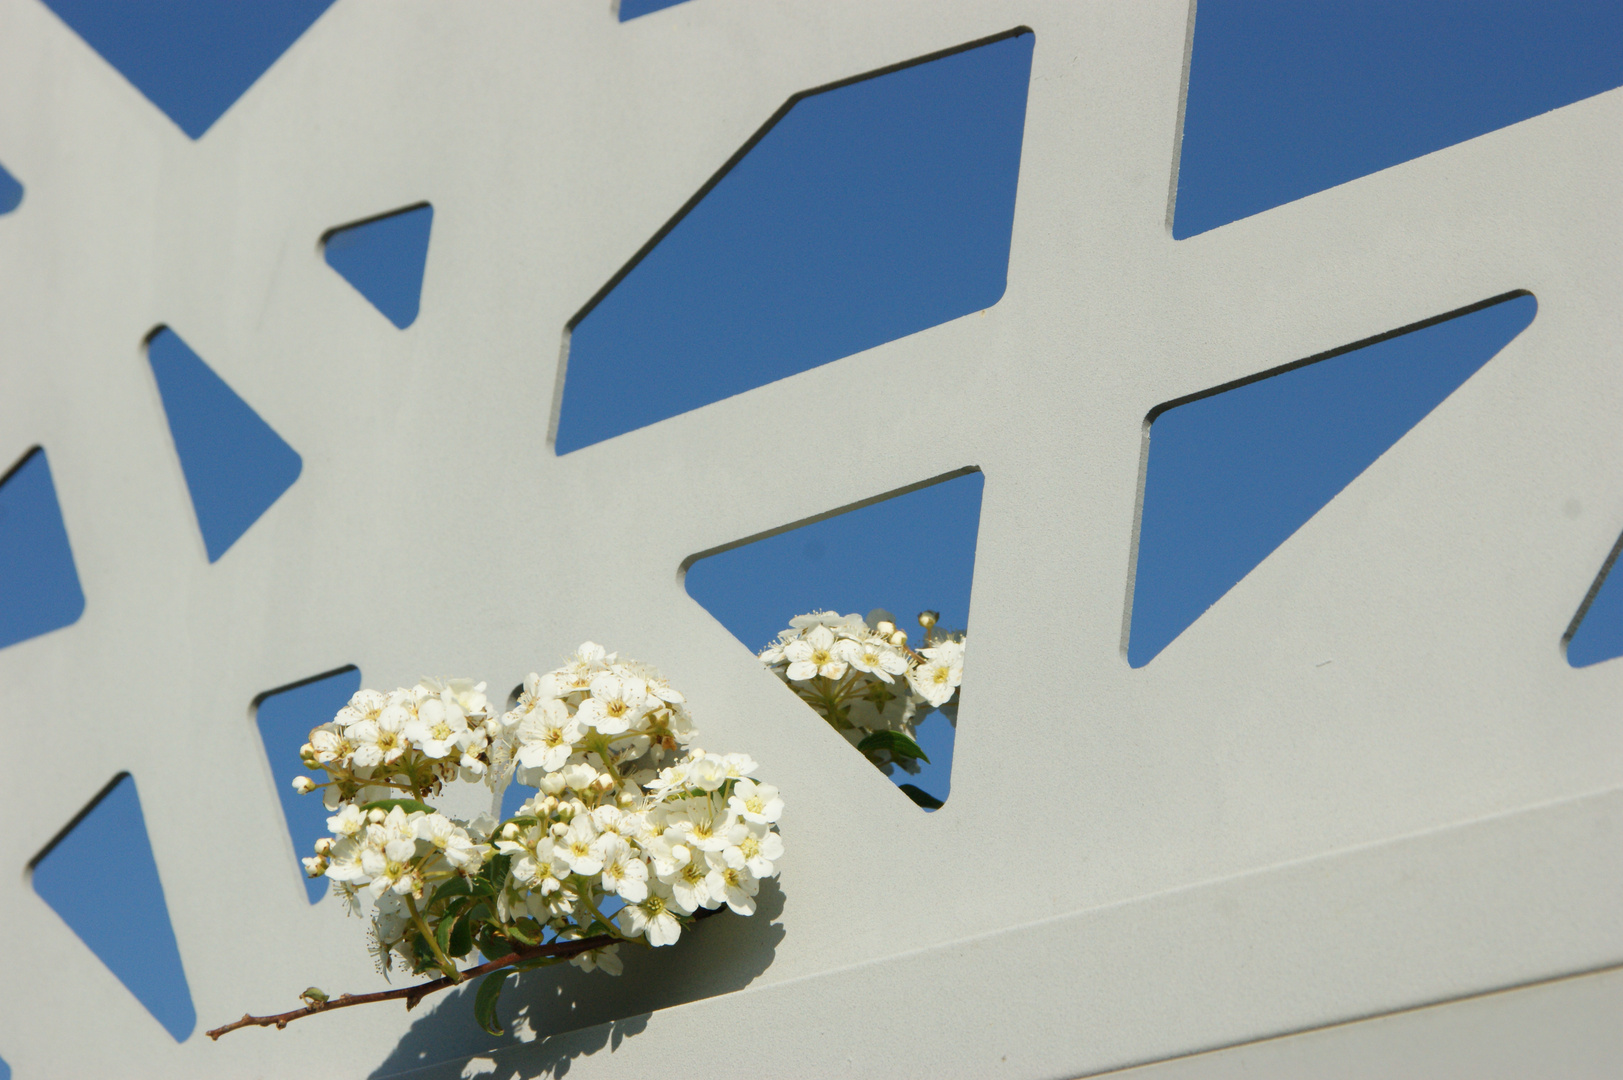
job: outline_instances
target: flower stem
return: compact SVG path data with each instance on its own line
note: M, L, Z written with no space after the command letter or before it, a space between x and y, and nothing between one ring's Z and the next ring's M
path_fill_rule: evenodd
M441 968L453 983L462 982L462 974L451 960L445 955L432 931L421 914L412 896L407 895L406 900L409 912L415 925L427 942Z

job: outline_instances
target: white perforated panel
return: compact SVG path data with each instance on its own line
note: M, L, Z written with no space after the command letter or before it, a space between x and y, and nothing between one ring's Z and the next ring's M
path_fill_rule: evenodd
M0 225L0 460L45 444L88 604L76 625L0 651L6 760L0 1053L19 1077L362 1076L445 1060L432 1075L1077 1076L1623 963L1623 664L1569 669L1557 642L1623 525L1623 364L1618 364L1623 94L1617 90L1179 243L1167 229L1189 11L1184 1L891 4L701 0L620 25L601 2L340 0L203 139L192 143L35 0L0 2L0 150L28 196ZM370 686L463 672L508 686L587 637L659 665L693 702L708 745L749 750L791 798L778 930L715 926L717 944L663 961L678 1007L641 986L563 978L568 996L536 990L536 1035L621 1016L621 1023L515 1045L469 1070L467 1023L363 1008L210 1042L200 1032L248 1011L290 1008L303 987L376 987L356 922L305 900L248 708L256 693L353 662ZM990 309L559 458L546 445L564 324L791 93L1022 25L1037 33L1007 295ZM1129 669L1121 645L1145 413L1156 404L1516 289L1538 296L1534 324L1148 666ZM927 816L806 712L682 588L677 569L689 555L967 465L986 473L974 593L975 637L949 805ZM30 889L22 867L111 775L135 773L200 1023L177 1045ZM141 341L160 322L175 328L304 457L301 477L216 565L207 562ZM423 199L436 208L420 318L401 333L323 264L316 241L328 227ZM783 480L783 448L837 415L856 375L895 386L898 429L930 421L951 435ZM658 514L654 527L624 529L605 517L603 495Z

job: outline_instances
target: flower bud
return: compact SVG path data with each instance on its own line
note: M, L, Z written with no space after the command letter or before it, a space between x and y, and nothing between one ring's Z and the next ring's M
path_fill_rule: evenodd
M939 612L933 611L923 611L918 616L918 623L927 630L933 627L939 622L940 616Z
M502 828L502 838L510 841L515 839L518 835L519 829L516 823L509 823Z
M906 645L908 639L908 635L905 631L898 629L889 636L888 640L890 644L897 647L901 647Z
M375 808L368 812L368 821L374 824L382 824L386 818L386 813L381 809Z
M569 827L566 822L560 821L552 825L550 831L554 836L561 837L567 834Z
M314 790L317 786L311 778L306 776L298 776L293 779L292 784L295 791L299 794L306 794Z
M614 787L614 780L609 774L605 773L599 776L595 782L598 787L603 791L608 791Z
M334 842L331 837L322 837L317 840L313 848L319 856L325 856L329 855L332 849Z

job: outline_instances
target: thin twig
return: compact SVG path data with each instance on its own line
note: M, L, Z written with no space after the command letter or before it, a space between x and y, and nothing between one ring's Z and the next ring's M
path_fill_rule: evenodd
M345 993L337 997L283 1013L263 1016L244 1015L241 1019L206 1032L210 1040L217 1040L221 1035L249 1026L285 1028L289 1022L317 1013L341 1008L390 1000L405 1000L407 1009L412 1009L427 995L478 976L502 969L524 961L543 957L567 958L627 940L612 935L604 934L587 938L535 946L520 945L508 955L459 972L460 978L455 982L448 976L417 985L358 995ZM701 909L694 914L695 921L718 913L721 909Z
M447 976L417 985L358 995L348 994L279 1014L262 1016L244 1015L241 1019L206 1032L213 1041L230 1031L249 1026L286 1028L287 1023L305 1016L340 1008L389 1000L405 999L408 1010L414 1007L427 995L456 984ZM514 953L459 972L462 981L539 957L567 958L624 940L607 934L588 938L539 946L520 946Z

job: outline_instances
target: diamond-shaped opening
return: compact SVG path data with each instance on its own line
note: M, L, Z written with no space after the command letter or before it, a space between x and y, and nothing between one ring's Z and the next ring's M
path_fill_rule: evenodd
M324 260L396 327L403 330L413 324L419 313L421 293L433 221L433 207L425 202L336 227L323 235L321 243Z
M1022 29L794 95L570 322L553 432L556 453L563 454L992 306L1005 291L1034 35Z
M297 776L314 776L300 764L299 750L315 727L330 721L360 687L361 675L356 667L348 666L262 693L255 698L250 709L262 742L292 846L293 866L303 883L310 903L318 902L328 889L328 879L305 877L301 860L312 853L315 841L329 834L326 823L329 815L319 794L299 795L291 785Z
M1433 1L1401 3L1208 3L1194 17L1180 153L1174 169L1173 237L1186 238L1623 85L1623 6L1615 3L1533 3L1472 6Z
M1146 665L1369 466L1530 324L1538 307L1533 295L1518 291L1157 407L1147 418L1146 455L1125 648L1131 667Z
M148 835L134 778L126 772L115 777L28 865L33 889L177 1041L185 1041L195 1028L195 1012Z
M1623 552L1623 535L1620 534L1563 637L1562 643L1567 661L1572 667L1584 667L1623 656L1623 572L1617 569L1619 557Z
M76 622L84 610L85 603L45 451L34 446L0 478L0 649Z
M217 561L296 480L302 469L302 458L169 327L158 327L147 339L147 357L155 378L210 563Z
M897 625L908 632L910 648L923 648L924 632L915 619L923 611L939 613L938 630L967 630L983 481L981 470L970 468L904 488L694 556L685 564L686 591L753 653L771 645L796 616L819 611L879 618L891 612ZM933 810L949 796L957 711L956 695L941 710L922 703L910 723L895 725L913 736L929 761L916 761L917 772L889 763L886 773L920 805ZM834 727L853 718L848 708L862 696L861 678L870 690L881 684L848 666L845 675L786 681L784 692L798 695L809 719L827 718L832 706L803 704L811 698L843 695L848 710L833 720ZM865 728L842 730L855 751ZM899 691L908 684L904 675L889 685ZM882 737L872 750L884 749ZM842 690L847 674L853 682Z

